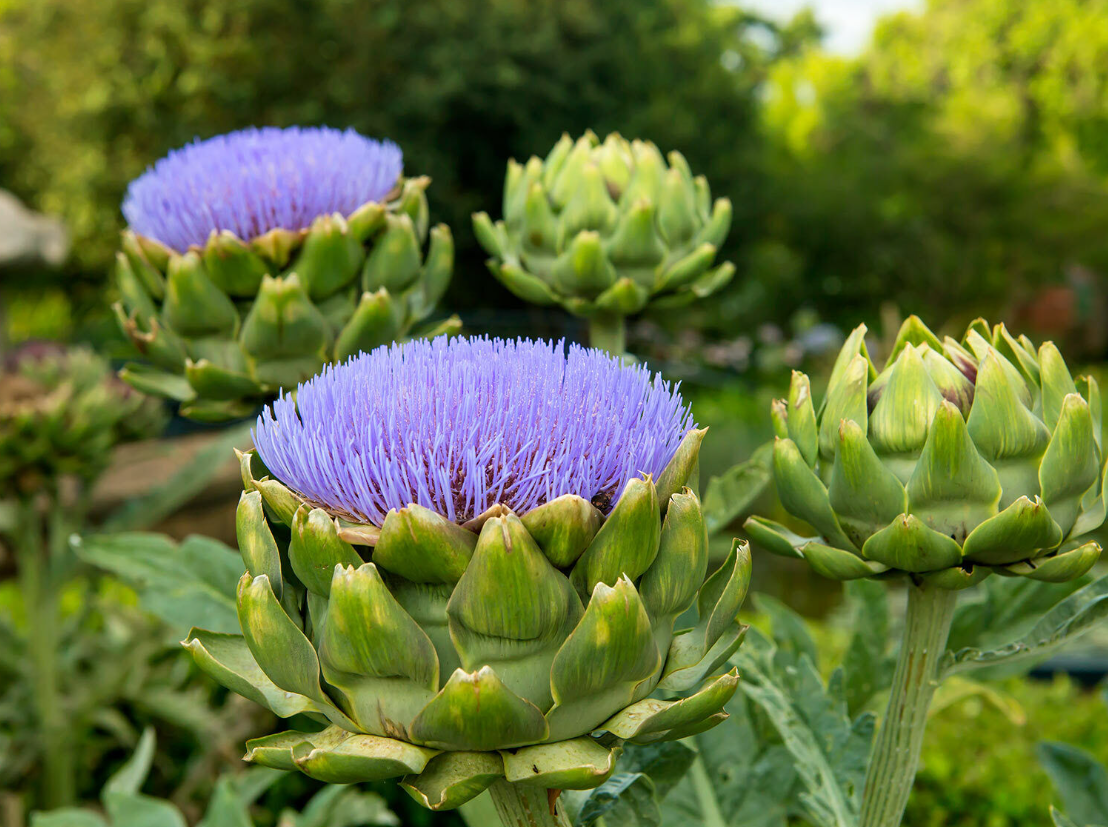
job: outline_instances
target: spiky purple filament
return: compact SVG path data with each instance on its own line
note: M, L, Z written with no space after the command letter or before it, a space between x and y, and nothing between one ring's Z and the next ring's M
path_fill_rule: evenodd
M361 521L380 525L388 511L416 502L460 523L500 502L520 513L566 493L592 500L597 495L618 496L627 480L641 473L659 474L694 423L677 389L644 366L627 366L602 351L545 341L442 337L377 348L331 368L299 386L295 395L285 393L259 416L253 437L261 458L274 476L312 502Z
M247 129L192 143L170 153L130 184L121 209L132 230L182 252L192 245L204 246L212 231L228 230L247 241L276 228L295 230L307 228L318 215L337 213L347 216L363 204L381 199L395 186L402 171L402 152L393 142L368 139L349 129L268 127Z

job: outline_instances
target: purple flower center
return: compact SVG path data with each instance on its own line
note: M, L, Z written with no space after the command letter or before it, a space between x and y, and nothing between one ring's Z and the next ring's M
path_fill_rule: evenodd
M320 215L336 213L346 216L367 202L380 200L395 186L402 170L402 151L392 142L370 140L349 129L268 127L247 129L192 143L171 152L129 185L121 210L134 232L155 239L180 253L193 245L204 246L211 232L227 230L246 242L276 228L301 230Z
M694 422L677 389L644 366L627 366L602 351L538 340L442 337L379 348L332 367L283 395L259 416L253 437L261 458L275 477L313 503L357 521L381 525L388 511L416 503L461 523L500 502L520 513L567 493L600 503L614 501L627 481L641 473L659 475Z

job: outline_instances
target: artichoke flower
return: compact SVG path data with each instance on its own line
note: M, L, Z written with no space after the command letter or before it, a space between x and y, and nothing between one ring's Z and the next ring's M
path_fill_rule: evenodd
M137 389L179 400L186 417L215 421L247 415L282 388L291 388L331 362L409 335L431 335L458 327L456 318L414 334L412 327L429 315L447 287L453 266L453 239L445 224L430 229L430 246L423 252L428 232L427 177L404 178L399 147L365 138L350 130L265 128L240 131L187 146L168 155L130 185L122 210L129 223L117 255L116 278L121 299L114 307L119 325L150 365L128 365L121 375Z
M430 809L454 809L492 786L495 803L515 795L553 790L594 788L609 777L623 742L645 743L681 737L719 724L738 677L724 665L744 636L736 617L750 581L749 550L739 543L707 581L707 537L694 477L702 437L676 390L643 367L631 367L599 351L542 342L439 338L378 348L325 371L264 410L255 427L255 450L240 456L244 487L236 518L239 544L246 568L237 595L241 637L194 629L185 643L201 668L223 684L286 718L303 713L327 727L315 732L283 731L248 742L247 760L338 784L396 778L416 800ZM700 612L696 626L674 632L675 620L695 602Z
M526 301L542 305L558 304L575 314L592 318L621 318L640 312L650 304L656 307L678 306L713 293L730 280L735 268L729 261L713 267L714 259L731 226L732 206L726 197L712 202L709 186L703 175L694 177L685 158L675 150L665 159L653 143L637 140L630 142L613 132L602 142L590 131L576 141L565 134L544 160L533 156L525 165L510 160L505 183L502 220L494 224L484 211L473 215L477 238L491 257L487 262L492 272L511 292Z
M789 513L813 526L819 537L802 537L771 521L755 517L746 522L749 535L772 552L806 559L819 574L838 579L908 574L919 584L954 590L970 586L993 573L1061 583L1088 572L1102 551L1098 543L1079 539L1105 522L1106 509L1101 397L1094 377L1072 377L1057 347L1049 341L1036 348L1027 336L1014 337L1003 324L990 327L980 319L970 325L961 341L939 338L914 316L902 325L885 366L878 372L866 352L864 324L850 334L834 365L825 399L815 407L807 376L794 372L788 399L774 402L774 474L782 504Z
M29 343L8 354L0 363L0 493L29 496L55 484L58 477L71 475L87 483L106 467L112 446L123 439L155 436L165 424L165 413L160 403L128 388L112 374L107 362L86 348L68 348L50 343Z

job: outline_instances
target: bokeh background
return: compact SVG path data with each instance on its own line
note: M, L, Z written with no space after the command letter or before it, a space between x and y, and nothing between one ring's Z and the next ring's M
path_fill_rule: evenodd
M714 428L705 476L743 460L770 435L768 401L782 392L794 367L820 375L847 331L864 319L877 337L891 337L904 314L915 311L937 331L956 333L979 314L1060 344L1071 365L1108 377L1108 3L1103 0L935 0L914 3L829 0L814 4L669 0L0 0L0 347L37 339L83 342L121 362L129 355L110 315L111 267L122 222L119 205L128 182L161 156L186 142L251 125L328 124L399 142L408 174L429 174L432 217L453 227L458 264L445 304L472 332L581 338L584 326L557 310L524 306L489 276L469 225L476 209L499 215L505 161L544 154L563 132L614 131L680 150L736 208L724 253L738 268L724 292L684 311L639 319L629 331L629 349L682 383L701 423ZM99 578L74 589L72 616L126 640L154 641L151 655L109 692L111 713L92 724L77 795L90 800L148 723L157 723L160 740L148 790L176 801L195 822L219 772L235 770L246 714L192 673L126 585ZM1108 758L1103 706L1063 675L1048 683L1010 682L1003 703L963 698L931 732L908 824L1001 826L1042 822L1052 791L1031 755L1034 742L1047 737L1083 744ZM217 446L225 435L174 419L161 439L121 447L94 494L93 520L155 528L178 538L198 532L233 542L235 469L156 504L145 498L153 482ZM34 796L34 769L16 753L29 748L12 698L15 672L0 661L0 826L20 827ZM813 627L833 639L837 591L799 569L767 562L757 584L813 618ZM268 813L306 801L312 783L300 778L284 785ZM174 689L156 710L136 686L162 674ZM0 610L20 616L19 596L10 582L0 582ZM431 816L393 801L407 824L429 824Z

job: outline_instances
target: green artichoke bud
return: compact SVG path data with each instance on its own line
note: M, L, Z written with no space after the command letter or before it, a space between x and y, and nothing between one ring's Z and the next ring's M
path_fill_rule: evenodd
M113 306L120 327L149 364L128 364L120 375L137 389L181 401L183 415L212 422L246 415L278 392L316 374L323 366L383 344L413 336L433 336L459 329L458 319L419 328L444 294L453 268L454 246L449 228L441 224L428 231L427 177L405 178L400 174L399 149L333 130L265 130L234 133L175 152L133 184L123 208L132 226L124 232L115 272L120 300ZM359 186L343 179L364 174L366 201L351 201L348 194ZM314 161L301 178L288 172L302 163L301 154ZM274 167L290 175L289 180L271 181ZM223 189L206 182L218 174L224 177ZM228 154L235 160L235 171L227 172ZM204 196L222 200L204 204Z
M712 266L730 227L732 208L728 198L713 200L703 175L694 178L683 155L671 151L667 162L654 144L638 140L629 142L614 132L602 142L590 131L575 142L565 134L543 161L533 156L525 165L509 161L504 193L503 220L493 223L484 211L473 216L477 238L491 257L487 262L494 275L512 292L529 303L558 304L579 316L625 316L641 312L646 306L677 306L709 295L727 283L735 270L730 262Z
M647 743L684 736L718 724L738 681L734 670L717 674L738 646L746 629L736 619L751 577L749 549L737 541L723 565L704 582L708 544L698 497L685 486L671 495L663 518L652 479L633 479L607 517L583 499L566 495L519 515L500 505L462 526L417 505L389 513L382 527L357 525L310 503L265 473L254 451L241 456L246 488L239 506L238 538L246 569L237 594L242 637L193 629L185 643L202 669L222 684L286 717L303 713L329 726L318 732L285 732L250 741L246 760L339 784L399 777L416 800L433 809L452 809L477 795L497 780L562 789L595 788L611 776L622 742ZM700 610L698 626L675 632L674 622L695 601ZM690 696L667 701L650 697L657 690L684 693L708 679L708 685Z
M110 450L117 442L156 436L163 428L167 417L161 403L132 390L113 376L106 361L84 348L70 348L37 342L17 349L0 362L0 493L28 496L56 483L58 477L69 475L87 483L99 474L107 464Z
M775 403L774 473L782 504L789 513L811 525L818 536L800 536L771 521L754 516L745 526L753 539L778 554L805 558L819 574L838 579L905 574L950 590L970 586L992 573L1059 582L1079 577L1090 569L1102 551L1097 543L1080 539L1105 520L1105 454L1101 442L1101 399L1093 377L1074 380L1056 346L1048 341L1036 349L1027 337L1014 338L1004 326L973 322L960 342L948 337L942 341L914 316L903 323L885 367L879 373L868 356L864 324L851 333L834 366L825 399L815 407L806 375L794 372L788 399Z
M201 668L222 684L285 717L303 714L326 726L317 732L282 732L249 742L247 760L337 784L397 778L419 803L433 809L456 808L498 781L547 789L589 789L609 778L623 742L648 743L699 732L724 720L723 706L737 688L737 673L726 665L746 630L736 619L750 583L749 547L737 541L722 565L708 576L708 542L700 499L687 485L705 432L692 428L671 388L652 381L648 372L595 351L575 350L568 359L547 344L455 339L375 351L332 370L280 399L258 419L257 450L240 455L244 488L236 525L245 569L237 595L241 637L193 629L185 643ZM595 405L619 406L624 395L641 409L616 428L629 441L642 420L657 434L669 427L664 453L639 434L643 452L629 460L620 445L590 443L586 427L608 428L613 418ZM588 458L602 485L612 485L607 468L646 467L610 496L551 495L579 478L581 445L592 445ZM442 477L437 462L473 454L497 444L498 465L477 471L467 462ZM454 400L464 387L467 401L445 429L439 415L426 416L431 397ZM504 484L537 467L546 469L534 496ZM478 367L492 383L520 383L503 397L471 383ZM436 508L398 500L413 474L421 475L414 491ZM677 618L695 604L699 615L694 627L675 630ZM564 392L565 400L534 385L547 377ZM455 480L440 499L430 492L438 479ZM437 458L425 475L411 464L429 456Z

